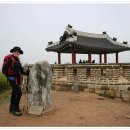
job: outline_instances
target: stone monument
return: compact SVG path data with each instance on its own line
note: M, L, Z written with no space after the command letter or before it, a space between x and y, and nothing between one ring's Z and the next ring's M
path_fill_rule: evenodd
M36 62L31 69L29 75L29 86L30 86L29 90L31 90L31 93L29 97L30 97L29 100L29 106L28 113L33 114L40 115L42 112L47 111L51 108L52 104L52 98L50 93L51 87L52 72L49 64L47 61L38 61L40 62Z

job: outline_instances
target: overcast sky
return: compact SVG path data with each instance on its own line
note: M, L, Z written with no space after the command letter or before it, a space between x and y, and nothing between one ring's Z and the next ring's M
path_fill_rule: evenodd
M62 4L52 3L48 4L42 3L25 3L21 4L11 3L4 4L0 3L0 46L1 44L0 51L0 66L3 61L3 57L9 53L10 49L16 46L20 46L24 52L24 54L20 56L22 63L35 63L36 61L45 60L52 64L57 60L57 53L53 52L46 52L45 49L47 46L49 41L57 42L59 38L64 32L65 28L68 24L72 25L74 29L81 31L92 33L101 33L105 30L110 37L116 37L118 42L128 41L130 45L130 4L124 4L120 3L112 4L103 4L99 3L91 4L88 3L84 4ZM119 53L119 62L130 62L130 52L128 51ZM61 56L62 60L61 61L62 63L71 62L71 54L62 54ZM87 60L87 54L77 55L77 63L81 59ZM115 54L110 54L112 55L108 55L108 62L115 62ZM98 62L100 56L94 55L91 57Z

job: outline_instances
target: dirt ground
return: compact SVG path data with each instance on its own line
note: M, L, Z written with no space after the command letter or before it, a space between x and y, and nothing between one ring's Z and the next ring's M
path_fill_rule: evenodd
M30 115L25 112L24 112L22 117L18 117L14 116L8 112L8 109L9 103L6 103L0 106L0 126L39 126L43 127L47 126L56 127L54 126L60 127L64 126L65 127L74 127L72 126L81 127L89 127L102 126L106 127L113 126L119 126L126 127L130 126L130 103L123 102L118 100L110 99L103 97L99 96L96 94L91 93L87 92L82 92L76 93L70 92L52 91L53 103L53 110L46 113L42 114L42 116L38 116ZM22 109L23 101L21 103L21 107ZM23 99L24 101L24 95L23 97L22 101Z

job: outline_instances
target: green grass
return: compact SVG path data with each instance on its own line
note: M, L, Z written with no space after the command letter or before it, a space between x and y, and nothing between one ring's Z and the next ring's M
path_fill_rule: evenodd
M11 93L11 88L9 84L7 84L7 79L0 71L0 105L3 103L7 102L8 101L9 101Z
M8 90L4 91L4 92L0 94L0 105L5 104L7 102L9 102L11 94L11 90Z
M0 71L0 94L7 90L11 89L10 88L9 84L7 83L7 79Z

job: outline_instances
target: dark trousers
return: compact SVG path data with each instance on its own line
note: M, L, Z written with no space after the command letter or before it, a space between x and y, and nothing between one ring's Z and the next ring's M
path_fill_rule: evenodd
M10 102L10 109L11 111L15 111L19 109L19 105L22 94L22 92L20 86L16 84L16 81L9 80L10 84L12 88L12 92Z

